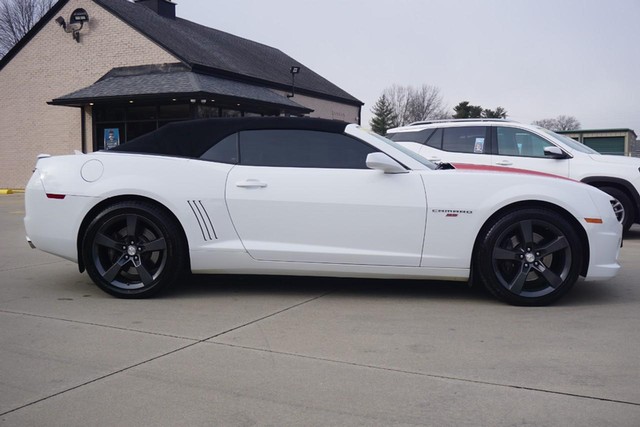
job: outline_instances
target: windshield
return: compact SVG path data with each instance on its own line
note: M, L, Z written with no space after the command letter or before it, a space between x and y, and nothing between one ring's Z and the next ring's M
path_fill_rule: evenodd
M436 169L437 167L435 164L427 160L415 152L387 138L368 130L360 128L380 140L398 150L417 161L426 167L430 169Z
M602 154L585 145L565 135L559 134L544 128L539 128L543 131L549 135L560 141L574 150L589 154L594 154L599 155Z

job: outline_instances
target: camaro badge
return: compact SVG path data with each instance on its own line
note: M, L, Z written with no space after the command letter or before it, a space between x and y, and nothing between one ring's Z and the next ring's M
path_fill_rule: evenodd
M446 217L456 217L460 214L473 214L473 211L469 210L464 210L444 209L432 209L433 214L434 213L444 213Z

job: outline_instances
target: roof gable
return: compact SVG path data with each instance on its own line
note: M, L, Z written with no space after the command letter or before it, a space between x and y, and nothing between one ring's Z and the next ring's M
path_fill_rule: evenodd
M33 38L50 20L54 18L59 12L68 2L68 0L60 0L54 4L48 12L17 42L0 60L0 70L2 70L24 46L30 42Z
M93 0L189 65L222 76L266 84L286 90L291 86L290 66L303 66L299 62L275 48L179 18L173 19L163 17L147 7L124 0ZM362 102L305 66L296 76L295 85L299 93L307 92L341 100L360 106Z

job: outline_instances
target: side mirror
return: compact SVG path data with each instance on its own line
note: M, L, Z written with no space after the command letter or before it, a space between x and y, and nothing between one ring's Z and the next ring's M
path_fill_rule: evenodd
M562 159L567 158L567 155L559 148L555 146L548 146L544 148L544 155L551 158L558 159Z
M381 170L385 173L391 174L406 173L409 171L393 159L387 155L381 152L369 153L366 159L366 166L371 169Z

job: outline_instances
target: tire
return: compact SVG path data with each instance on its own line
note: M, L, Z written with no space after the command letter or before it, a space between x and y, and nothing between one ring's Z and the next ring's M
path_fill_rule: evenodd
M513 305L539 306L549 304L559 299L571 289L577 280L581 270L583 257L580 238L573 225L556 212L541 208L527 208L512 211L502 216L489 225L486 235L482 238L476 258L476 268L485 287L495 296Z
M185 269L185 261L186 245L181 237L180 231L174 220L162 210L150 203L138 201L118 202L104 209L91 221L85 233L82 244L82 254L87 271L92 280L104 291L119 298L148 298L175 285Z
M620 204L614 204L614 210L616 211L616 215L623 226L623 230L626 232L630 229L634 222L636 215L635 207L633 202L629 196L626 193L619 189L614 187L599 187L600 190L608 194L617 200Z

